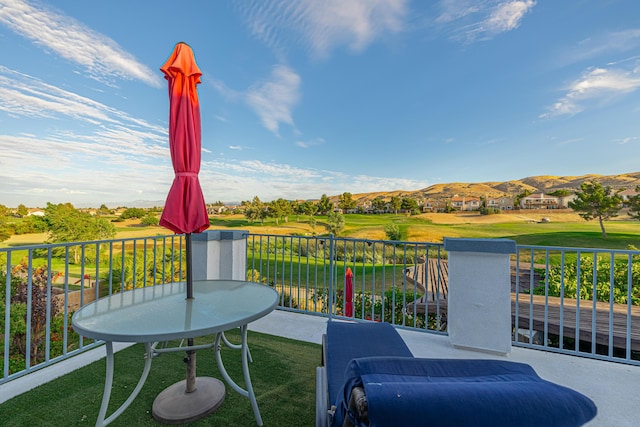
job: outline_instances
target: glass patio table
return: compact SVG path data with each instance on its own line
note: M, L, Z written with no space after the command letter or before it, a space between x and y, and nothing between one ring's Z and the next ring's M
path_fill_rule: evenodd
M186 283L182 282L140 288L104 297L81 308L72 316L72 324L75 331L82 336L98 340L104 340L106 344L106 375L103 399L96 426L107 425L120 415L133 401L146 381L154 354L166 351L187 351L214 347L218 367L226 382L236 391L250 400L257 424L261 426L262 421L252 387L248 368L249 352L247 344L247 324L271 312L278 303L278 292L267 286L251 282L224 280L209 280L193 282L194 299L186 300ZM144 343L146 351L146 361L140 380L126 401L107 418L106 413L112 389L114 368L113 342L127 342ZM244 379L246 390L238 386L227 374L220 353L220 340L226 344L241 350ZM196 346L185 346L169 349L156 349L157 343L216 334L215 343ZM241 329L241 344L236 346L229 343L224 336L224 332L237 327Z

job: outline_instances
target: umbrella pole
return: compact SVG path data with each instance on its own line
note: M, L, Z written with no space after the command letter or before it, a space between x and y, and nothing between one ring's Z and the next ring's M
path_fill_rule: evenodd
M192 233L186 233L185 238L186 236L186 271L187 293L187 299L189 300L193 299L193 285L192 262Z
M192 233L186 233L186 271L187 293L187 300L193 300L193 286L192 263ZM186 352L186 360L187 364L186 371L186 393L193 393L196 389L196 355L195 351L190 350ZM190 337L187 342L189 348L194 345L194 340Z
M212 413L223 403L226 393L224 384L216 378L204 377L197 378L197 387L196 383L196 352L188 349L184 360L186 364L186 379L169 386L158 395L153 403L152 414L155 419L166 424L180 424L193 422L199 420ZM186 304L189 306L194 302L193 291L192 262L192 252L191 233L186 233L186 270L187 292ZM188 347L192 347L195 341L190 337L187 341Z

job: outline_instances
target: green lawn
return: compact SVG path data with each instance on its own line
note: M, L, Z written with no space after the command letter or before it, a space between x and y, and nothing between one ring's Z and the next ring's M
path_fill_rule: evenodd
M345 214L345 229L340 236L375 240L385 240L384 226L390 223L397 224L405 240L427 242L442 242L443 237L492 238L512 238L519 244L620 249L626 249L630 245L640 246L640 221L630 220L618 220L605 222L608 238L602 238L600 228L597 221L569 221L557 220L550 214L552 221L548 223L526 222L520 215L508 214L500 214L489 217L499 217L501 222L492 223L485 217L469 215L464 216L464 223L455 220L456 214L442 214L450 215L451 223L434 223L424 215L412 216L388 214L378 215ZM245 229L255 234L306 235L321 235L326 233L325 225L326 216L315 216L317 224L314 231L309 224L309 217L302 215L292 215L286 223L282 220L278 226L274 219L268 219L263 223L251 223L241 215L217 216L210 219L212 229ZM118 238L135 238L172 234L162 227L143 227L135 224L123 225L117 224ZM46 234L29 234L18 236L12 236L9 240L0 243L0 247L8 247L42 243L46 238ZM528 214L522 211L522 215Z
M320 345L307 343L249 331L249 344L254 362L250 364L251 377L257 400L265 426L312 426L315 419L315 368L319 365L321 354ZM95 424L103 393L105 369L105 359L96 362L14 398L0 405L0 426L86 426ZM117 426L159 426L152 416L151 409L155 397L165 388L185 378L184 353L179 352L161 355L154 360L147 382L130 407L110 425ZM116 353L114 384L109 414L123 402L135 386L142 370L144 347L140 344ZM249 400L242 397L227 385L225 401L215 413L200 421L185 425L202 426L256 426ZM212 349L197 353L197 375L222 378L218 371ZM223 356L227 370L242 386L240 356L239 351L224 348ZM239 342L238 333L227 334L233 342ZM196 339L196 344L206 339Z
M640 246L640 221L622 220L604 222L608 238L603 238L597 221L555 222L545 223L527 222L513 215L506 217L514 220L510 222L486 223L474 220L472 216L468 223L456 224L436 224L422 216L412 217L391 214L373 215L347 214L345 218L346 227L341 237L350 237L365 238L368 234L375 235L374 239L385 239L384 226L389 223L397 224L404 236L413 236L410 241L438 242L444 237L491 238L509 238L515 240L518 244L529 245L584 247L618 249L626 249L631 245ZM279 234L278 229L302 227L307 225L308 218L300 215L299 222L294 221L295 216L286 224L276 225L274 220L270 219L263 224L250 222L242 217L235 216L231 217L217 217L210 220L213 228L237 228L250 229L252 233ZM317 234L326 233L322 225L327 217L317 216Z

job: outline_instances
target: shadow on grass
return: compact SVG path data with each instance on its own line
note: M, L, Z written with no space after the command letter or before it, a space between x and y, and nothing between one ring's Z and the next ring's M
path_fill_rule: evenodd
M296 426L313 425L315 421L315 367L319 365L321 349L319 345L256 333L249 331L249 349L254 361L249 367L254 390L265 426ZM95 424L102 399L105 375L105 359L96 362L14 398L0 405L0 426L83 426ZM168 386L185 379L184 353L176 352L162 355L154 359L149 376L140 393L128 409L110 425L115 426L160 426L153 418L151 410L155 397ZM112 413L127 398L139 379L144 363L144 345L138 344L116 353L113 390L108 414ZM226 399L217 411L200 421L184 425L199 426L256 426L249 400L241 396L226 384ZM197 353L197 375L222 379L216 365L213 350L204 350ZM243 387L240 351L223 348L222 354L228 373ZM239 342L239 335L234 331L226 334L232 342ZM196 339L196 343L212 342L215 337Z

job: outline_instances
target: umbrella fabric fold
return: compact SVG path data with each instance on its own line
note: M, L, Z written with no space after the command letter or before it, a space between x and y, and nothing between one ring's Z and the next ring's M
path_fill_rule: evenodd
M168 60L161 68L168 82L170 106L169 133L170 151L175 174L159 224L177 233L198 233L210 227L203 194L198 177L201 160L201 131L200 110L196 84L200 83L201 72L196 63L192 49L185 43L178 43Z

